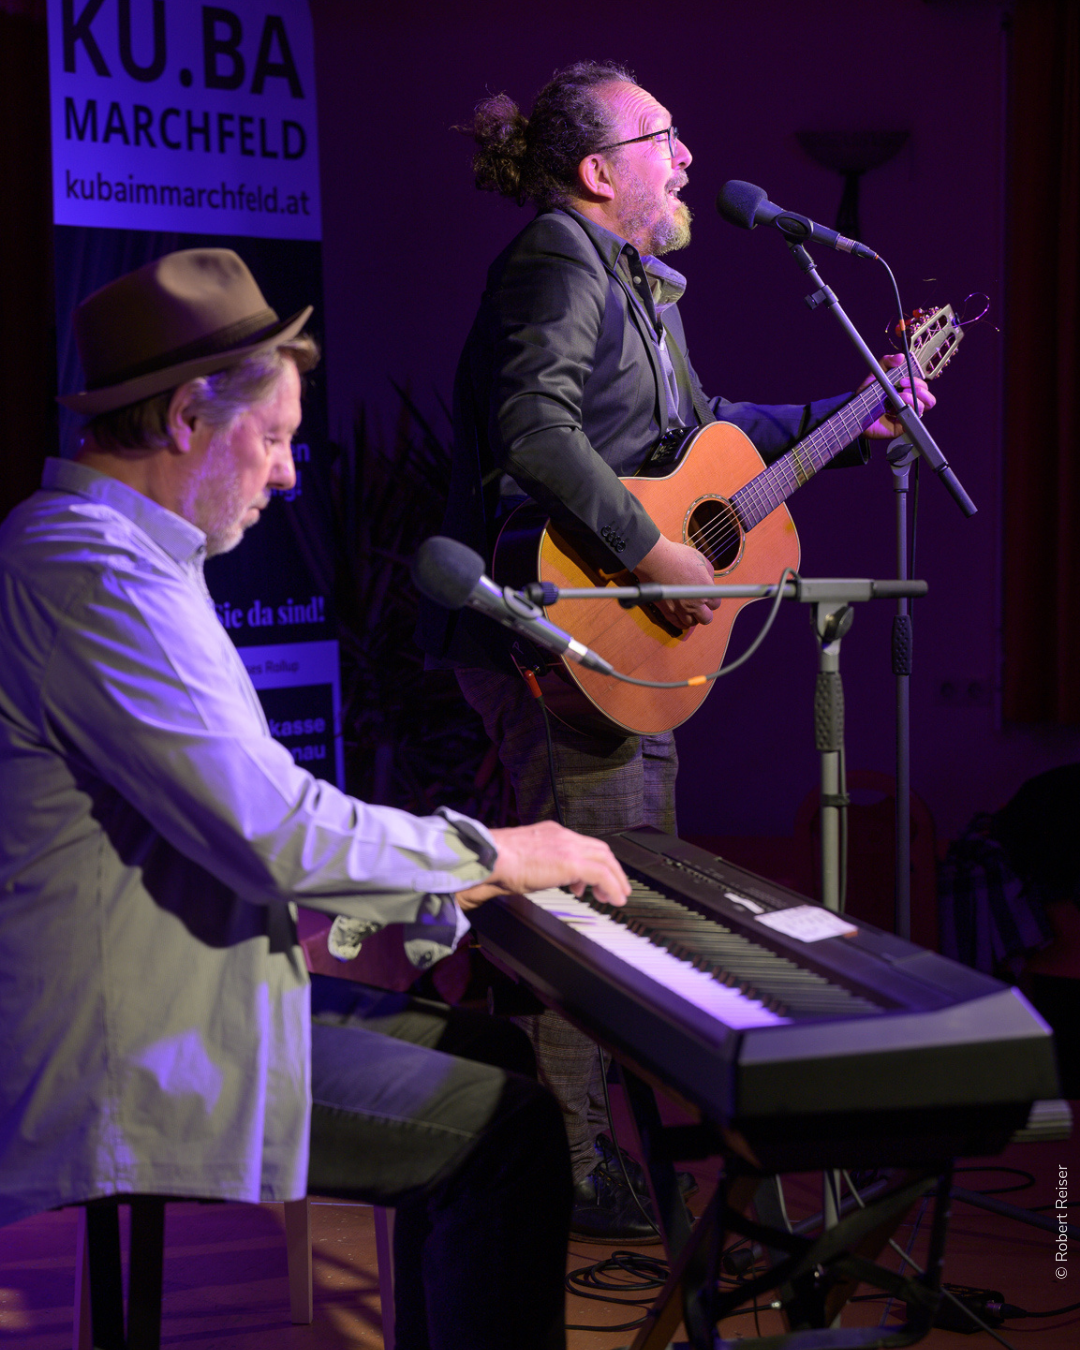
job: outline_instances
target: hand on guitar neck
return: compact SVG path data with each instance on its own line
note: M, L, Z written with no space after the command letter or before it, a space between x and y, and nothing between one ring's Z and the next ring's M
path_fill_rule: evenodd
M935 406L936 400L923 378L917 377L915 383L915 392L919 401L916 407L911 391L910 381L905 374L898 387L906 404L915 407L920 416ZM880 418L865 430L863 434L872 439L893 439L903 431L903 426L899 421L884 413ZM884 369L888 370L903 364L905 359L902 354L892 353L882 357L880 363ZM871 373L859 387L858 393L875 382L875 378Z
M661 535L656 544L633 569L638 582L671 585L713 584L715 579L713 567L701 552L694 548ZM666 600L658 603L657 607L672 624L683 630L712 621L712 613L722 602L718 599L705 600Z
M638 581L672 585L710 584L716 579L711 564L697 549L663 536L634 569ZM711 623L713 611L719 607L720 600L670 600L659 603L658 608L672 624L684 631L696 625ZM902 423L884 413L863 434L873 439L892 439L903 430ZM917 411L921 414L934 406L936 401L925 380L917 376L915 383L915 395L918 399ZM910 381L905 374L898 387L906 403L915 407ZM904 356L895 353L885 355L880 361L886 371L904 363ZM874 381L872 374L860 386L860 392Z

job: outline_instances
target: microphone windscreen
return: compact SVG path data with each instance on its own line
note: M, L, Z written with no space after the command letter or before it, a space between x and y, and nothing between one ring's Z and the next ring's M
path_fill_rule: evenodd
M757 211L761 204L768 200L767 193L758 186L739 180L730 180L723 187L717 197L717 210L724 219L731 223L747 229L755 228Z
M465 605L484 572L484 561L477 553L458 541L446 537L436 536L425 541L418 550L411 565L412 580L417 589L428 598L448 609L458 609Z

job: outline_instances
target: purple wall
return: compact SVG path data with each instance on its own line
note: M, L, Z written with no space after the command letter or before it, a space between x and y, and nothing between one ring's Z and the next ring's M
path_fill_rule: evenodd
M940 833L954 833L976 809L997 807L1029 774L1080 755L1080 733L1000 727L997 716L1002 369L1003 224L1004 6L975 0L822 0L644 4L637 0L552 1L520 12L495 3L359 5L345 0L312 0L317 46L325 233L326 314L331 426L342 436L360 400L387 426L396 409L390 379L406 384L439 427L438 395L449 400L454 365L492 258L527 218L526 211L472 188L468 141L449 130L486 91L506 90L526 107L554 68L583 57L622 59L671 111L694 156L686 198L696 215L694 243L671 260L691 278L683 310L692 357L708 391L761 400L799 400L852 388L862 376L858 358L830 314L803 306L807 285L774 232L741 232L721 222L712 206L717 190L730 177L759 182L774 200L832 224L842 181L807 158L794 137L799 130L908 130L911 138L897 160L862 179L861 233L894 267L906 307L962 300L972 290L990 293L992 322L974 326L940 384L930 429L981 511L967 521L932 475L924 474L916 571L932 588L916 609L912 782L935 813ZM790 604L757 658L718 687L681 736L680 814L683 832L784 834L817 773L810 713L816 657L805 608ZM866 471L824 474L792 500L807 575L894 575L892 477L881 455ZM861 605L843 651L849 766L893 771L893 680L889 668L890 605ZM868 340L880 348L894 309L884 269L818 248L818 266ZM941 687L974 683L975 701L956 707ZM753 608L736 627L736 650L757 627Z

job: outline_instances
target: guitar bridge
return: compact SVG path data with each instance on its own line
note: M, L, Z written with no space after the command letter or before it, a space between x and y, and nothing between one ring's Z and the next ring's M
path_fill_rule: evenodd
M684 631L665 616L655 602L647 602L638 606L654 623L672 637L680 638L685 635Z

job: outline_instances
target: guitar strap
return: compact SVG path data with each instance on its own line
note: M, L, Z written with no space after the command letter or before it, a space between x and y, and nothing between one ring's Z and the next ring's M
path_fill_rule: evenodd
M680 388L686 390L689 394L698 423L705 426L718 420L712 412L691 377L688 363L682 350L665 324L666 344L676 376L676 381Z

